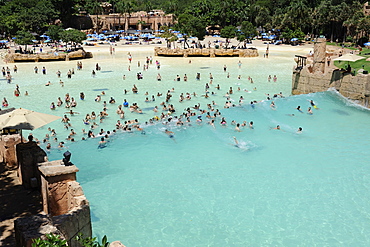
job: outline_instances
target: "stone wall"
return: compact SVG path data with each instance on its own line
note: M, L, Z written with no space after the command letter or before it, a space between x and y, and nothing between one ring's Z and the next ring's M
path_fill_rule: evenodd
M17 144L21 142L21 135L19 134L13 134L9 135L1 135L0 138L0 162L5 163L8 167L15 168L18 166L18 165L15 148Z
M319 38L314 42L314 53L312 62L308 59L307 65L302 68L295 67L293 70L292 83L292 94L303 94L326 91L330 88L336 89L339 93L358 104L366 107L370 107L370 75L366 74L358 73L355 76L348 72L339 70L332 66L333 67L326 66L327 56L338 55L335 52L326 50L326 40Z
M366 74L359 73L355 76L349 73L344 72L339 70L331 70L326 73L322 73L318 72L312 73L310 71L310 67L306 66L301 70L296 70L293 72L292 83L292 94L303 94L326 91L330 88L334 88L341 94L354 102L366 107L370 108L370 75Z
M185 49L179 48L171 49L163 47L155 47L154 51L156 56L181 56L185 57L192 56L207 56L211 57L222 56L227 56L250 57L258 57L258 50L256 49L225 49L203 48L204 49L196 48L191 48Z
M81 49L79 50L67 53L62 52L56 53L46 53L30 54L8 53L5 58L5 61L10 63L19 62L32 62L51 61L55 61L59 60L68 61L72 59L77 59L92 58L93 56L91 52L87 52Z
M38 163L43 162L47 160L47 156L44 150L39 147L34 141L30 141L32 142L20 143L16 145L16 154L18 162L18 176L22 184L26 189L35 188L39 188L41 183L39 174L37 166Z
M85 237L91 237L92 233L89 203L86 198L80 185L76 180L76 173L78 169L75 165L65 166L60 159L56 161L38 163L39 177L41 184L41 192L43 200L43 208L44 214L41 214L26 218L22 218L16 221L15 226L16 238L17 246L30 246L32 239L41 237L48 233L54 233L60 235L68 241L68 245L74 247L80 246L75 238L80 232Z

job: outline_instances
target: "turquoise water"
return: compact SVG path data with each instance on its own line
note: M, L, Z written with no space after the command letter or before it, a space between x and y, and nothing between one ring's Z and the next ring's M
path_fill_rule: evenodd
M205 58L192 58L192 63L187 59L154 58L160 60L162 67L159 72L152 66L145 72L135 66L138 58L142 65L145 57L153 53L135 52L131 71L127 71L128 62L125 53L119 53L112 57L105 54L97 54L93 60L83 60L84 68L76 73L70 81L64 76L65 86L61 87L55 74L58 68L64 75L69 68L75 68L76 61L64 63L47 63L48 75L33 74L34 64L18 64L19 72L15 74L13 84L1 83L1 93L8 98L10 106L17 106L62 116L67 109L59 108L53 112L49 108L50 103L68 92L77 99L82 90L86 95L85 101L77 100L78 106L74 110L81 114L71 117L72 126L78 132L76 139L81 139L82 119L86 113L102 111L102 104L93 101L102 88L108 94L102 98L108 100L111 95L120 103L125 98L130 102L136 102L144 109L159 105L163 98L158 98L155 102L145 103L144 91L149 91L149 95L175 87L171 103L175 105L178 116L184 108L200 103L203 108L214 99L228 123L227 127L220 126L220 118L216 119L215 128L207 124L208 120L202 115L203 123L198 124L193 116L190 123L180 127L173 124L165 126L159 123L145 127L145 135L139 132L114 134L106 148L98 149L98 140L94 139L75 143L66 142L67 148L61 150L56 149L57 142L50 141L53 147L49 156L50 160L62 158L62 153L67 149L72 152L72 160L79 168L78 178L91 205L94 236L107 235L110 241L119 240L127 246L338 246L366 246L370 245L369 194L370 183L369 126L370 118L369 111L353 105L335 93L327 92L274 99L277 109L271 109L269 101L259 102L253 109L248 101L266 99L266 93L273 94L281 91L286 97L290 94L292 59L294 54L273 52L269 59L258 58L242 59L243 64L240 70L237 65L238 58L213 59ZM63 140L70 131L63 128L63 124L57 121L33 132L41 141L49 126L56 129L58 141ZM118 117L115 113L118 104L108 106L109 117L96 129L112 130ZM239 107L223 109L226 100L223 96L231 85L235 91L231 98L235 104L242 94L246 102ZM220 84L222 89L208 99L199 96L204 92L204 84L209 81L208 73L213 73L214 79L210 91L216 91L215 85ZM144 114L126 113L126 119L138 118L142 123L156 114L145 109ZM236 132L231 124L232 119L239 123L254 121L254 128L244 127L241 132ZM197 91L198 97L182 103L178 102L179 93ZM134 83L139 87L139 94L123 95L122 90L131 88ZM308 100L314 100L320 109L313 109L313 115L307 114ZM95 78L90 77L97 61L103 69ZM189 78L188 82L174 82L177 73L182 77L185 72ZM20 86L22 97L17 98L12 95L16 82ZM277 75L277 83L267 81L268 74ZM144 72L144 79L138 82L135 78L138 71ZM166 128L174 132L175 138L170 138L163 132ZM227 79L223 69L225 63L232 76ZM163 81L158 83L155 79L158 72L162 74ZM195 81L196 72L202 73L201 81ZM233 135L240 142L238 147L234 146ZM54 83L48 87L43 86L49 79ZM248 75L254 79L254 85L247 80ZM298 105L302 108L304 114L295 110ZM23 96L25 90L29 90L30 96ZM303 128L302 133L295 133L299 127ZM281 130L271 129L280 124ZM128 77L122 81L123 73Z
M138 133L115 135L106 149L97 149L97 141L93 140L73 145L68 149L73 153L73 161L80 169L78 177L91 204L94 233L101 237L106 234L110 240L120 240L127 246L295 246L334 246L338 245L353 246L369 246L369 190L370 186L368 125L370 118L369 111L352 106L331 91L309 95L296 96L275 100L277 108L273 111L267 102L260 103L253 109L248 105L238 108L220 110L227 120L234 119L238 122L254 120L254 129L244 128L242 132L235 133L232 126L222 127L217 123L215 129L205 123L198 125L193 118L190 127L165 126L175 132L175 142L162 132L165 127L160 124L148 127L145 135ZM310 115L296 111L295 107L300 104L304 110L309 106L309 98L318 103L320 109ZM236 148L233 144L232 136L236 136L242 147ZM297 135L296 130L300 125L304 131ZM281 130L270 129L279 123Z

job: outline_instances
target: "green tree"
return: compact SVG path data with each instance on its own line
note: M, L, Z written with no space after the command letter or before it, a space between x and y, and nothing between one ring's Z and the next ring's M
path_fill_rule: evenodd
M184 40L184 48L189 47L189 45L187 41L190 36L193 36L198 38L198 40L203 40L205 36L206 27L203 20L199 19L197 19L193 16L187 13L179 14L177 26L176 24L175 28L178 30L183 34Z
M178 39L176 35L175 34L171 32L170 28L167 26L161 26L160 29L164 31L160 34L160 38L161 37L165 39L167 44L167 48L171 48L171 43L177 40Z
M237 34L236 29L234 26L227 26L222 29L221 28L220 35L221 37L226 39L226 49L228 48L229 40L230 39L235 38Z
M61 33L64 31L62 27L58 25L51 25L46 32L46 33L50 38L51 40L55 41L59 41L61 38Z
M75 48L79 42L80 43L84 40L86 39L86 34L80 31L75 29L70 29L72 30L66 30L61 33L60 36L63 41L67 43L71 42L73 46L74 44Z
M245 34L247 38L252 38L258 34L256 27L254 26L253 25L251 22L247 21L243 21L241 25L241 27L240 31Z
M16 38L16 43L19 45L25 45L25 52L27 49L27 45L29 45L33 44L33 40L36 38L30 33L31 32L25 31L19 30L21 31L17 31Z

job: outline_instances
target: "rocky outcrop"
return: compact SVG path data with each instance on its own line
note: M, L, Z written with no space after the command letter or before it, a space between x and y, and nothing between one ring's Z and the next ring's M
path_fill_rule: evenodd
M258 55L258 50L254 48L252 49L225 49L203 48L204 49L197 48L193 48L183 49L179 48L171 49L163 47L155 47L155 55L158 56L181 56L185 57L192 56L204 56L215 57L227 56L250 57L257 57Z
M51 61L56 61L60 60L64 61L68 61L72 59L77 59L92 58L93 56L91 52L87 52L82 49L75 51L66 53L66 52L43 53L33 54L27 54L11 53L7 54L5 60L10 63L19 62L32 62Z

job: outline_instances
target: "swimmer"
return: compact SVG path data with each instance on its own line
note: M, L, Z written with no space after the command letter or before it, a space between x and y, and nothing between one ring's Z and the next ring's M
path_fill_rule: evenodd
M99 142L98 148L101 149L106 147L107 146L107 142L105 141L104 137L101 137L101 140Z
M238 148L240 148L239 143L235 136L233 136L234 142L235 142L234 146Z
M313 100L309 100L310 103L313 108L318 109L319 109L315 104Z
M271 129L280 130L280 126L278 125L274 128L269 128Z
M302 127L299 127L296 133L302 133Z
M67 112L64 113L67 114L73 115L76 114L80 114L78 112L74 112L71 110Z
M296 109L300 112L303 113L303 112L300 108L300 107L299 105Z
M312 115L313 113L310 106L309 108L308 106L308 110L307 111L309 115Z
M270 106L274 111L276 108L276 106L273 100L270 105Z
M175 142L174 136L174 132L170 131L167 129L166 128L165 132L169 137L170 138L174 140Z

